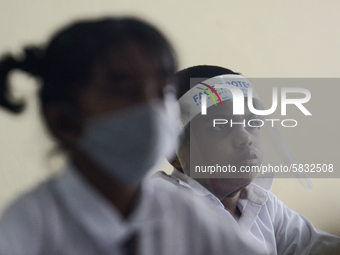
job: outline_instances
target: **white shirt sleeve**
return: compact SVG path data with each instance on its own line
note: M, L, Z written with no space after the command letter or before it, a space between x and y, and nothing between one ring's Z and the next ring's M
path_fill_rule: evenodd
M340 254L340 238L315 228L311 222L305 217L288 208L283 202L277 199L273 194L269 194L267 205L273 207L268 209L272 212L272 216L277 246L277 251L279 255L294 254L300 255L305 254Z

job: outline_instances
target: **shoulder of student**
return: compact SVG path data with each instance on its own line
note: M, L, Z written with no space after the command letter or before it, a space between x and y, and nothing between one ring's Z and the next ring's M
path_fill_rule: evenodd
M278 254L340 254L340 237L335 236L314 227L310 220L289 208L271 192L267 191L268 198L266 202L266 208L271 216L274 227L277 245Z
M43 183L23 195L14 201L3 213L0 222L0 254L38 254L41 249L41 245L43 242L43 229L45 224L52 219L46 219L47 210L52 210L55 205L52 193L49 187L54 180L50 180Z
M209 208L201 201L192 196L163 183L163 185L150 185L152 192L152 198L148 204L152 209L155 216L159 217L162 231L162 235L167 236L172 238L167 238L167 242L171 242L170 246L181 244L181 251L191 251L180 254L264 254L257 251L256 245L254 245L232 220L228 220ZM52 188L55 181L53 179L40 185L36 188L17 199L5 212L0 222L0 254L39 254L46 249L46 241L49 237L54 238L55 227L66 222L67 224L72 223L68 220L63 220L64 212L57 197ZM146 182L142 185L149 185Z
M156 179L158 181L148 180L148 185L152 186L157 196L156 200L165 208L167 209L163 216L169 218L177 218L176 222L172 222L172 224L178 224L178 227L185 231L181 236L186 236L188 243L201 244L195 247L198 249L208 249L205 254L265 254L261 251L259 251L256 245L256 241L240 228L231 216L223 215L209 207L200 199L190 193L186 192L171 183L161 179ZM191 254L200 254L194 252Z

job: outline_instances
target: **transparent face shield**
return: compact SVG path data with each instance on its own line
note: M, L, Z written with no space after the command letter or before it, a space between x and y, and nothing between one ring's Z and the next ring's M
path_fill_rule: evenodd
M184 172L199 182L218 197L223 198L239 190L253 182L268 190L271 188L274 175L278 177L296 177L304 187L311 188L312 184L305 174L298 171L292 171L292 167L299 163L294 154L277 128L277 119L273 119L269 114L276 106L274 101L271 107L265 108L261 100L248 79L239 75L223 75L208 79L191 79L191 89L178 100L181 111L181 120L183 132L181 145L178 150L177 154ZM285 120L284 125L296 125L292 120Z

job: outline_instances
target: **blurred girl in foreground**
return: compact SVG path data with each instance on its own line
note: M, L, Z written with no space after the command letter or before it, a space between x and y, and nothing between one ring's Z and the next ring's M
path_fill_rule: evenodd
M144 22L131 18L107 19L77 22L59 31L45 47L26 48L20 59L9 55L0 60L0 106L14 114L21 112L24 105L11 100L10 89L7 78L13 70L19 69L42 80L40 95L43 116L52 134L69 155L69 160L63 174L44 183L21 197L8 208L0 221L0 254L170 254L244 254L249 250L256 253L256 249L243 241L251 242L239 234L236 224L224 222L197 202L175 192L155 186L144 184L143 177L164 156L171 154L175 145L176 129L176 111L172 76L176 68L176 63L171 46L159 31Z

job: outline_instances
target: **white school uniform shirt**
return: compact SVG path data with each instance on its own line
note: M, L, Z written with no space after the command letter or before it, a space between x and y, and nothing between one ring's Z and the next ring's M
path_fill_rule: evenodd
M208 210L202 202L179 194L173 187L169 189L150 184L146 180L142 185L139 201L131 215L126 219L122 218L118 211L70 165L60 177L47 181L17 200L5 213L0 222L0 255L62 255L75 255L112 254L116 255L131 254L123 251L123 244L129 241L135 235L140 248L136 254L143 255L192 255L199 254L203 255L220 254L266 254L254 245L243 239L251 240L238 231L239 227L231 221L225 220L213 210ZM131 248L132 244L126 245Z
M238 201L237 206L241 213L241 217L237 221L240 227L258 241L258 245L262 247L270 255L289 255L294 254L298 255L311 254L332 254L340 255L340 238L315 228L311 222L306 218L290 209L271 192L254 183L262 183L270 189L272 180L260 179L247 186L241 193ZM230 218L231 214L226 210L220 200L199 183L190 177L174 169L171 175L169 176L163 172L158 172L151 177L153 181L162 183L166 181L199 197L220 213Z

